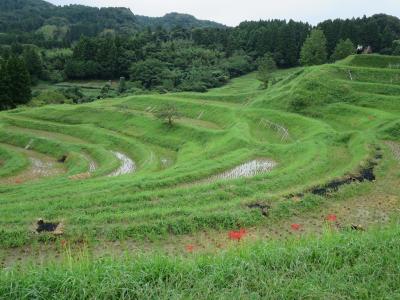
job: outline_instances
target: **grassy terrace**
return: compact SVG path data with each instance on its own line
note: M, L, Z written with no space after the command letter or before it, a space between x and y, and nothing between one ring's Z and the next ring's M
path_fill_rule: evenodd
M251 236L258 241L270 237L289 237L294 234L287 231L291 223L307 224L303 232L315 234L323 231L323 215L333 211L342 217L343 225L347 226L356 222L366 228L380 223L393 224L381 234L376 229L362 234L351 232L327 235L321 240L275 242L267 246L263 242L221 252L215 256L200 255L195 259L158 256L128 258L129 264L124 261L70 262L59 269L51 267L41 274L30 268L23 274L4 271L0 284L0 293L16 298L48 298L50 291L59 293L59 300L67 287L77 292L88 285L98 297L119 298L128 292L117 286L127 286L139 298L192 298L209 293L210 298L246 297L292 298L309 296L314 299L340 297L373 298L386 290L388 299L397 295L398 282L388 274L400 274L395 266L399 248L397 218L400 191L399 154L400 130L400 70L390 67L400 63L400 57L370 56L354 56L336 64L281 71L276 74L277 83L267 90L258 89L259 84L253 74L234 80L227 86L204 93L186 93L159 95L146 95L104 100L84 105L58 105L35 108L22 108L0 114L0 247L4 261L12 261L20 249L58 251L60 241L49 234L36 235L31 232L32 224L39 218L65 224L64 239L71 245L90 244L90 250L102 252L105 244L113 249L117 242L144 249L177 248L189 242L203 245L206 250L218 248L207 238L222 239L228 230L251 228ZM248 162L262 159L277 163L274 168L251 177L206 180ZM166 104L175 104L182 116L171 128L155 117L154 112ZM315 192L333 182L363 175L373 165L376 181L361 180L323 193ZM32 156L43 160L49 168L58 168L61 172L32 176ZM124 163L115 152L133 161L136 167L119 176L109 176ZM367 263L383 270L388 277L377 278ZM269 206L268 218L259 209L249 208L253 204ZM72 277L80 281L62 286L60 282L69 282ZM362 208L368 211L368 216L356 213ZM65 154L67 158L63 164L56 162ZM338 271L346 272L348 277L338 277ZM49 284L46 291L40 281ZM378 287L371 293L371 283ZM345 294L356 285L351 294ZM378 210L384 215L375 216ZM244 294L238 295L239 287Z

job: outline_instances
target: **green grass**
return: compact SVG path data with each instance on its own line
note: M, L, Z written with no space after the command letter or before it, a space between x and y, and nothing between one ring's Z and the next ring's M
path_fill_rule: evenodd
M6 146L8 145L0 145L0 178L10 176L16 173L17 173L27 167L28 163L28 160L22 155L11 150Z
M398 265L400 249L400 232L397 226L383 230L357 234L349 232L336 235L327 233L322 239L309 238L298 241L292 240L285 243L260 243L247 245L216 254L190 256L173 258L162 255L131 255L118 259L106 258L93 262L85 254L75 258L66 255L64 263L51 264L44 269L33 266L26 267L23 271L14 270L4 271L0 283L0 294L6 299L201 299L397 299L400 295L399 283L400 271Z
M388 183L382 187L383 193L400 182L383 140L400 141L399 119L400 113L400 69L386 67L397 62L400 58L380 56L353 56L336 64L279 71L276 75L276 83L267 90L262 90L254 73L237 79L226 86L203 93L173 93L162 95L139 95L98 101L82 105L52 105L35 108L21 108L0 114L0 177L16 175L26 167L27 156L12 150L7 145L23 148L31 141L33 150L55 158L68 155L65 174L16 185L0 185L0 248L29 247L44 243L53 244L53 236L31 234L29 227L39 216L50 221L62 221L66 227L63 239L70 241L87 241L101 248L102 243L133 241L141 244L150 241L168 241L171 237L193 235L203 232L222 232L243 227L262 227L271 223L257 210L248 208L248 204L259 202L270 204L272 221L279 222L291 216L304 213L304 207L317 209L324 201L308 194L310 189L358 172L380 152L387 151L377 168L378 179ZM124 269L125 262L92 262L85 264L73 263L69 270L53 267L43 275L49 286L67 281L77 267L76 285L54 286L53 290L61 293L66 286L78 289L90 284L88 291L98 291L98 297L107 297L107 289L98 289L103 279L111 286L113 276L103 278L101 271L110 268L112 274L124 273L136 283L145 285L136 294L148 292L149 297L196 298L210 279L210 298L228 298L237 293L238 298L258 297L293 298L330 298L336 294L332 291L350 292L344 281L359 274L364 267L369 275L348 298L373 298L394 283L389 281L379 289L367 288L374 282L385 282L365 266L349 270L348 261L341 265L341 255L330 262L328 254L336 242L352 253L350 241L359 247L377 243L379 239L399 235L394 226L381 237L377 234L354 236L350 233L334 238L327 238L321 245L315 240L308 249L305 244L244 247L244 259L251 267L247 270L236 260L234 252L208 259L221 273L220 277L208 277L201 268L201 260L177 260L177 269L171 266L170 258L139 258L135 262L152 274L141 279L136 270ZM272 159L279 164L273 171L248 178L206 183L205 179L256 158ZM117 177L107 177L120 165L112 151L122 152L135 161L138 169L134 173ZM168 103L177 107L182 116L171 128L153 114ZM276 270L276 276L269 279L257 272L258 256L264 257L272 254L266 270L279 261L289 261ZM30 295L23 287L33 285L46 297L44 286L33 282L33 270L20 277L17 271L5 281L20 280L21 290ZM376 261L381 269L389 266L393 249L376 244L374 249L356 256L368 260L380 251L387 251L388 261ZM363 195L372 188L369 182L344 188L348 197ZM301 251L313 251L325 259L318 269L310 257L300 258ZM98 168L86 180L71 180L70 176L87 172L92 160ZM289 195L306 194L304 201L297 205L288 204ZM162 264L172 267L161 281L155 274ZM183 279L181 286L167 276L183 278L189 273L194 273L187 282ZM124 295L117 288L108 290L116 299ZM4 285L0 293L9 289L17 292L17 287ZM287 278L290 289L283 290L282 281ZM289 134L285 138L277 128L284 128ZM279 247L290 250L280 257ZM339 266L346 276L339 280ZM254 277L245 283L243 278ZM248 275L234 276L235 272ZM130 286L122 279L121 285ZM173 294L166 294L169 287ZM267 279L265 287L260 284Z

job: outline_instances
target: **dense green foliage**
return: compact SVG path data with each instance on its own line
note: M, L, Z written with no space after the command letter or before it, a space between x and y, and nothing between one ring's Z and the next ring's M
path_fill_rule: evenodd
M20 58L15 56L11 56L6 60L0 61L0 110L3 109L13 108L20 104L25 104L29 102L31 98L31 86L30 76L24 60Z
M337 61L346 58L351 55L355 53L355 47L353 43L352 43L350 39L345 39L347 40L340 40L337 45L334 51L331 56L331 61Z
M273 77L273 73L276 72L277 68L276 64L271 54L267 53L263 58L259 60L258 77L258 78L263 84L265 88L267 88L270 81Z
M219 51L206 49L196 45L192 42L187 40L170 40L146 31L130 39L108 38L82 38L74 49L73 58L67 62L65 69L66 75L72 79L100 79L117 78L121 75L131 79L137 86L145 89L174 90L193 90L204 91L208 88L219 86L227 82L230 76L237 76L245 73L251 69L251 64L244 54L237 54L229 60L225 59L223 54Z
M59 91L55 90L45 90L35 97L31 101L30 105L35 106L39 106L49 104L63 104L68 103L72 105L73 101L72 99L68 99L65 94Z
M0 4L0 30L3 34L0 37L0 44L4 43L10 43L15 41L15 35L17 35L19 41L25 43L34 43L43 47L62 47L68 45L75 41L79 40L82 35L95 37L94 36L111 33L126 34L131 34L145 29L149 27L153 28L162 27L166 29L172 29L176 27L187 28L185 29L208 27L218 27L222 29L223 25L209 21L200 21L189 15L185 15L173 13L160 18L154 18L138 16L134 15L129 9L123 8L97 8L80 5L56 6L41 0L2 0Z
M398 18L382 14L378 14L371 17L356 18L343 20L339 19L332 20L328 20L319 24L318 27L324 31L327 41L328 55L332 54L335 47L340 40L350 39L355 44L367 46L367 45L371 46L374 52L385 54L392 54L393 50L393 40L397 40L400 35L400 23Z
M30 75L31 81L34 82L43 77L43 64L41 60L41 58L37 51L32 47L28 47L26 48L25 48L22 54L24 61Z
M393 47L392 54L395 55L400 55L400 40L396 40L394 41L393 42Z

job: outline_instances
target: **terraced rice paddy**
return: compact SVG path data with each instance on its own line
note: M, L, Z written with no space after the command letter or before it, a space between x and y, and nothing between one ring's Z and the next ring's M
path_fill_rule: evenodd
M122 153L118 152L113 152L116 157L120 162L120 165L118 169L112 172L113 173L108 176L113 177L114 177L122 175L129 174L134 172L136 168L135 163L127 156Z
M41 179L47 177L53 177L62 174L66 171L61 164L57 162L57 160L53 158L34 151L23 149L9 145L2 145L7 149L18 152L26 157L28 161L27 167L19 172L15 175L10 177L0 178L0 184L21 184L28 181L33 181Z
M244 163L230 170L224 172L220 174L215 175L205 181L214 182L221 179L228 180L249 177L253 177L260 174L269 172L276 167L276 163L272 160L261 159L257 159Z
M384 64L365 66L365 56L357 56L336 64L283 72L283 79L267 90L257 89L258 83L254 74L234 80L227 86L204 93L155 94L103 100L83 105L58 105L35 108L21 108L0 114L0 229L0 248L32 247L38 243L56 243L51 235L30 233L29 226L39 218L64 224L64 239L73 242L93 242L96 250L116 242L129 242L149 248L152 242L176 241L180 249L182 241L196 241L196 237L208 234L225 236L227 231L242 228L252 228L253 235L262 239L266 236L285 236L291 222L304 223L310 211L321 209L311 220L305 231L315 232L320 230L324 215L348 203L354 203L376 187L393 203L384 209L384 215L376 214L365 227L379 219L388 222L398 207L399 193L398 160L398 144L400 140L400 70L383 67L400 58L380 57ZM347 182L331 195L318 195L310 191L336 181L356 177L373 159L376 163L373 170L376 180L355 183ZM182 116L171 128L153 114L167 103L175 105ZM358 206L349 204L350 209L343 213L347 226L362 219L358 216L369 210L355 212ZM367 206L376 204L373 199L365 202ZM351 80L347 74L350 69L353 75ZM268 207L268 212L256 207ZM389 189L382 181L390 183Z

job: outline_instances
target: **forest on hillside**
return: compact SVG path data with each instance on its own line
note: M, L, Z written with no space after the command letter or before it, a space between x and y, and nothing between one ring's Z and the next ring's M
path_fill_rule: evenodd
M140 93L150 90L162 93L170 91L192 91L203 92L210 88L221 86L233 78L254 71L266 61L266 57L273 59L273 64L280 68L288 68L302 65L321 64L341 59L354 52L357 45L370 46L375 53L388 54L400 54L400 19L382 14L364 18L327 20L314 27L307 23L281 20L275 20L244 22L234 28L208 21L200 21L189 15L169 14L162 18L138 17L126 8L96 8L79 5L55 6L44 1L24 0L13 1L5 0L0 3L0 71L2 75L0 86L1 107L10 108L29 102L32 96L27 86L34 86L41 82L46 82L50 85L73 80L115 80L120 82L118 89L112 89L110 84L105 84L98 94L85 97L78 88L45 91L41 98L61 99L60 101L86 102L127 92ZM311 54L311 59L302 57L304 48ZM25 95L10 92L22 88L26 91ZM13 70L18 70L23 79L17 80ZM41 97L37 92L33 97Z

